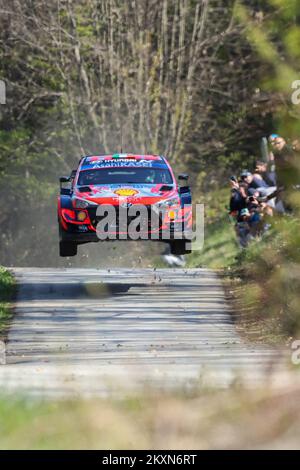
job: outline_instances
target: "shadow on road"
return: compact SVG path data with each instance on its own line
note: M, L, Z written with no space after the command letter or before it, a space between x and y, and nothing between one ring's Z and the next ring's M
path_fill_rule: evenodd
M127 293L130 288L134 284L116 283L101 283L97 282L87 283L57 283L23 283L20 289L19 293L23 301L44 299L42 300L51 299L64 299L95 298L100 298L122 294Z

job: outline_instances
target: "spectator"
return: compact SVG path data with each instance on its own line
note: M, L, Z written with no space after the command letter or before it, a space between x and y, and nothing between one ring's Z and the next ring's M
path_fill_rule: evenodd
M241 247L245 248L252 239L260 235L270 228L270 224L266 223L265 216L272 216L274 207L280 214L285 212L283 204L280 197L283 186L285 195L289 195L291 191L300 187L300 165L295 157L299 157L300 149L300 140L294 140L292 145L288 145L286 141L277 134L272 134L269 138L269 143L271 147L270 153L267 144L267 139L265 139L264 154L265 158L269 158L268 162L257 160L254 172L243 170L240 176L240 180L233 176L230 179L231 194L230 201L230 214L236 217L236 221L235 230ZM289 202L287 197L286 207Z
M241 186L238 182L236 177L231 177L229 181L230 181L231 190L230 207L230 214L233 215L237 215L240 211L242 209L246 207L246 203L247 195L244 187Z
M258 227L260 222L260 218L258 214L254 213L251 214L248 208L243 208L240 212L237 221L236 227L236 231L239 243L242 248L246 248L248 244L258 233Z
M269 137L269 141L272 147L273 153L276 154L279 152L282 152L285 147L287 148L287 144L284 138L283 138L277 134L271 134Z
M258 160L256 163L256 167L254 172L254 176L258 178L260 177L267 183L269 187L274 186L276 186L276 175L274 165L268 165L268 163Z
M241 174L241 178L248 186L248 195L256 197L265 197L269 196L275 192L277 188L276 186L269 186L267 182L263 179L261 175L257 174L253 174L247 170L244 170ZM273 208L275 208L275 198L268 200L268 205Z
M269 186L266 182L262 177L261 175L252 173L247 170L243 170L241 174L241 180L245 182L248 186L248 194L252 194L257 191L260 192L258 188L269 188Z
M257 198L256 196L249 196L246 201L246 205L250 213L253 212L259 211L260 207L260 203Z
M269 216L273 216L273 209L265 202L263 202L257 193L257 194L248 197L246 203L247 201L247 207L250 213L256 213L261 214L261 216L267 215Z
M290 196L293 189L299 185L300 181L300 173L298 161L300 145L297 139L293 141L292 145L288 144L285 139L276 134L272 134L269 138L272 150L269 157L274 160L276 169L277 184L278 188L285 190L281 194L280 198L286 210L291 210Z

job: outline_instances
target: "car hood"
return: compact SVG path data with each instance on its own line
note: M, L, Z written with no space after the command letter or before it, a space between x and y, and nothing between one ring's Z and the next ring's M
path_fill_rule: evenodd
M163 184L111 184L109 185L92 185L81 187L76 187L74 191L74 196L99 204L112 204L117 205L126 198L127 202L135 204L153 204L162 200L166 200L178 196L178 192L175 185Z

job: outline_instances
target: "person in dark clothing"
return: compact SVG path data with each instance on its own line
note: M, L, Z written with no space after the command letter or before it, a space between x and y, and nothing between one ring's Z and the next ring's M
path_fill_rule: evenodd
M259 178L260 177L266 182L268 186L276 186L276 175L273 164L269 164L260 160L259 159L256 163L256 167L254 172L254 176Z
M269 137L269 142L271 145L270 159L275 163L276 176L277 180L277 186L280 191L279 199L283 205L286 211L291 212L292 210L292 195L294 191L300 184L300 167L299 162L300 152L299 141L295 140L292 144L288 144L282 137L276 134L274 134Z
M277 190L276 186L269 186L267 182L263 179L261 175L257 174L253 174L247 170L244 170L241 174L241 178L248 186L247 192L249 196L259 197L266 197L272 194ZM268 201L268 205L273 209L275 209L275 199L273 198Z
M239 243L242 248L245 248L251 240L260 235L263 227L262 223L262 219L261 215L258 210L254 210L253 209L251 213L248 208L243 208L240 212L237 218L236 231Z
M246 201L246 206L251 214L251 212L254 212L259 211L260 209L260 204L258 200L255 196L249 196Z
M257 174L253 174L250 172L246 170L244 170L241 174L241 178L248 186L248 193L253 194L253 192L257 191L261 188L266 188L266 189L270 187L267 182L263 179L261 175Z
M242 209L246 207L246 203L247 195L245 189L245 185L240 185L235 177L231 177L230 180L231 191L230 204L230 214L238 214L241 210Z

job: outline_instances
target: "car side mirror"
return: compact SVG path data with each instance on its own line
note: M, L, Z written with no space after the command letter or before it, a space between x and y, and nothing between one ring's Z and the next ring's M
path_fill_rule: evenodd
M178 179L179 181L183 181L187 182L189 178L189 175L185 174L180 174L178 175Z
M188 182L189 176L186 174L180 174L178 175L179 187L179 194L183 194L191 192L190 191L190 187L189 189Z
M71 177L63 176L59 178L60 184L60 194L63 195L70 195L71 193Z
M63 176L59 178L59 180L61 184L63 183L67 183L71 181L71 178L66 176Z

